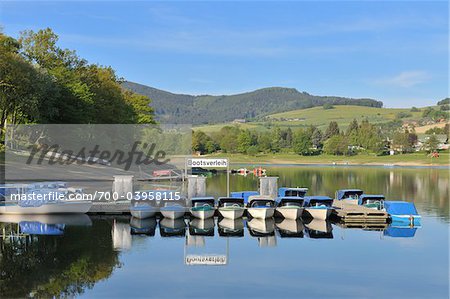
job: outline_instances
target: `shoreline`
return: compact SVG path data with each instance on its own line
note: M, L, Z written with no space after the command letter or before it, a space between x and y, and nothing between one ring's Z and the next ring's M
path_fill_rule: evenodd
M231 165L268 165L291 166L313 166L336 167L372 167L395 168L423 168L446 169L450 169L450 157L448 154L442 155L441 160L430 163L430 159L423 156L414 154L401 156L385 156L381 157L371 156L357 156L344 158L332 156L300 156L289 154L261 155L256 157L239 154L219 154L217 155L203 155L198 157L211 158L228 158Z
M331 167L371 167L394 168L420 168L443 169L450 169L450 165L423 164L421 163L396 163L392 164L368 163L347 163L349 164L341 163L335 163L337 164L329 163L306 162L296 163L286 161L283 162L230 162L230 165L240 165L263 166L283 166L287 167L292 166L308 166Z

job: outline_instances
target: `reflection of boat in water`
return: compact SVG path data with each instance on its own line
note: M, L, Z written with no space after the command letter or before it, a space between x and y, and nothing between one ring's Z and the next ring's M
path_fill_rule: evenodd
M67 226L91 226L92 222L89 216L85 214L69 214L65 215L59 214L44 215L46 214L38 215L28 215L20 214L12 215L8 214L0 215L0 222L9 223L18 223L22 221L34 222L38 222L46 224L63 224Z
M161 219L159 222L160 233L161 237L184 237L186 232L186 224L184 220L185 219L180 218L176 219L166 218Z
M378 210L384 210L384 205L385 199L384 195L375 195L363 194L359 197L358 204L367 208Z
M335 199L344 201L347 203L349 203L357 205L359 202L359 197L364 193L362 190L358 189L342 189L337 191L336 190L336 194Z
M243 215L245 211L244 204L244 199L242 198L232 198L234 197L228 198L222 197L218 199L218 210L221 215L225 218L230 219L234 219L241 218Z
M242 219L240 218L236 219L232 219L224 218L219 221L218 225L219 229L218 228L219 236L230 237L243 237L244 235L244 224Z
M410 238L414 237L417 229L416 227L404 226L389 226L385 231L384 229L383 235L386 236L396 238Z
M196 197L191 199L191 202L192 206L190 209L190 213L195 217L201 219L205 219L213 217L215 212L215 201L213 197Z
M189 223L189 233L190 235L205 236L214 236L214 226L215 228L214 220L213 218L201 219L194 218L196 219L192 219Z
M274 225L275 222L273 218L261 219L256 218L252 218L251 220L247 222L247 226L250 234L253 237L257 237L259 246L262 247L273 247L277 245L276 238L274 231L275 230Z
M303 232L304 228L304 226L301 220L299 219L277 219L276 226L277 227L279 236L283 238L303 238L304 234Z
M331 215L332 209L333 199L327 196L306 196L304 203L304 209L306 216L309 216L315 219L326 220Z
M397 201L384 201L384 205L386 212L390 215L393 226L403 226L407 225L412 226L421 226L421 217L418 213L416 208L414 204L409 202Z
M306 233L309 238L314 239L331 239L333 238L332 227L331 222L323 220L317 219L313 219L309 222L305 222Z
M167 203L162 207L161 206L160 211L163 217L169 219L176 219L183 218L185 214L186 210L187 209L183 206L179 204L171 203Z
M273 218L262 219L256 218L252 218L251 220L247 222L247 226L251 236L255 237L268 236L273 236L274 234L274 226L275 222Z
M275 209L274 206L274 199L268 196L254 195L248 197L247 211L251 217L260 219L264 219L268 218L273 217Z
M34 215L11 214L0 215L0 222L5 223L18 223L21 233L33 235L63 235L64 229L68 226L91 226L92 222L89 216L85 214L51 215Z
M130 221L131 230L131 234L134 235L145 234L143 235L153 236L156 234L155 233L157 222L155 217L143 219L132 217Z

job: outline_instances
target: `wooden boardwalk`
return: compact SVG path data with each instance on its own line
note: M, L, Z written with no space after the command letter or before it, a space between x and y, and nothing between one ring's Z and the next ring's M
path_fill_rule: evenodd
M367 208L363 206L353 204L342 201L334 200L333 205L334 209L332 214L344 223L355 223L359 224L363 223L368 224L383 223L387 223L388 218L389 216L387 212L373 209Z

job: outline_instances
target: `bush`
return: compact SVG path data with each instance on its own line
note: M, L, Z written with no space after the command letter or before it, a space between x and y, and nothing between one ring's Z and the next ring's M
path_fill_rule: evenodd
M421 110L416 107L412 107L410 111L411 112L421 112L419 111Z
M323 109L327 110L332 109L334 109L334 106L333 105L329 103L326 103L323 105Z
M409 113L405 112L399 112L396 114L396 118L399 119L410 117L413 116Z

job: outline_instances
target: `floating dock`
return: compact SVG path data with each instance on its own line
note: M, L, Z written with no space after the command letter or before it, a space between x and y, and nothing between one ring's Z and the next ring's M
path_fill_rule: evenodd
M102 215L106 214L117 215L126 214L130 214L130 201L126 200L127 201L107 201L103 202L97 201L98 202L93 202L92 206L88 213L89 214L97 214Z
M370 224L387 223L389 216L387 212L369 208L359 205L348 203L344 201L334 200L333 205L333 216L339 218L337 219L346 224L350 224L351 223L360 225L361 224Z

